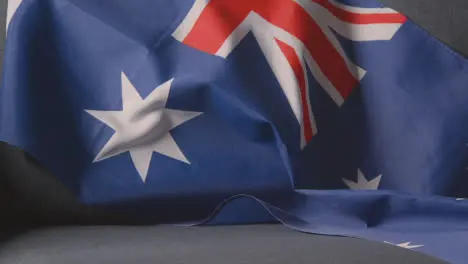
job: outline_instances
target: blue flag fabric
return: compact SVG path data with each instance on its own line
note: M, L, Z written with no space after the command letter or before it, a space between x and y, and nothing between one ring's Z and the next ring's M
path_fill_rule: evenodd
M24 0L9 25L0 98L0 139L24 149L42 162L85 204L104 206L148 223L231 224L279 221L287 226L306 232L367 238L430 254L453 263L465 263L468 258L468 200L468 172L466 168L468 133L468 61L445 46L402 15L371 0L327 1L323 0L211 1L188 0L158 1L149 0L100 2L92 0Z

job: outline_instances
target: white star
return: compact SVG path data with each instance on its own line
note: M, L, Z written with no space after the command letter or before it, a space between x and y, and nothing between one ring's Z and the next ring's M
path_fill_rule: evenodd
M355 190L377 190L379 186L382 175L380 175L369 181L366 179L364 175L360 169L358 169L358 171L357 182L351 181L347 179L343 178L342 179L344 182L350 189Z
M129 151L134 165L143 181L146 181L147 176L153 151L183 162L190 164L169 132L172 129L198 116L203 113L198 112L184 111L169 109L165 108L170 91L173 79L162 84L156 88L143 100L139 93L123 72L122 75L122 95L123 109L120 111L109 111L85 110L85 111L111 128L116 132L113 135L97 155L93 162L98 162L120 154Z
M466 198L456 198L457 202L458 201L466 200Z
M389 244L403 248L408 249L413 249L421 247L425 246L423 245L411 245L410 246L411 242L407 242L398 244L395 244L390 242L384 241L385 243Z

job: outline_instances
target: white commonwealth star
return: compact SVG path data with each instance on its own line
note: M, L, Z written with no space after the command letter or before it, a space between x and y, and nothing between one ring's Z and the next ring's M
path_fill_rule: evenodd
M403 248L408 249L413 249L421 247L425 246L423 245L411 245L410 246L411 242L407 242L398 244L395 244L390 242L384 241L385 243L389 244Z
M95 158L93 162L98 162L112 157L128 151L136 169L144 182L147 176L153 151L183 162L190 164L190 163L180 149L169 131L174 128L198 116L203 113L198 112L184 111L169 109L165 108L170 91L173 79L172 79L155 88L144 100L124 73L121 74L122 84L122 95L123 109L119 111L84 110L88 113L114 130L115 132Z
M357 182L351 181L347 179L343 178L342 179L344 182L350 189L355 190L377 190L379 186L382 175L380 175L369 181L366 179L364 175L360 169L358 169L358 171Z

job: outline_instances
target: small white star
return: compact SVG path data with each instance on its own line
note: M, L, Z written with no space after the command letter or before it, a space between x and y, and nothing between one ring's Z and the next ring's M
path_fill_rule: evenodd
M384 241L385 243L389 244L403 248L408 249L413 249L421 247L425 246L423 245L411 245L410 246L411 242L407 242L398 244L395 244L390 242Z
M173 79L162 84L156 88L143 100L139 93L124 73L121 74L122 84L122 97L123 109L120 111L110 111L84 110L88 113L114 130L115 132L95 158L93 162L98 162L112 157L128 151L135 166L142 180L145 181L147 176L153 152L157 152L177 160L190 164L190 163L180 149L169 131L174 128L198 116L203 113L198 112L184 111L169 109L165 108L170 91Z
M466 200L468 198L456 198L457 202L458 201Z
M342 179L344 182L350 189L355 190L377 190L379 186L381 179L382 175L380 175L369 181L366 179L364 175L360 169L358 169L357 182L351 181L347 179L343 178Z

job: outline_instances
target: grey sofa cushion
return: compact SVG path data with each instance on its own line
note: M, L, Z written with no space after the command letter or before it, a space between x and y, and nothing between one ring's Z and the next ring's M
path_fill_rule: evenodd
M468 17L465 15L468 14L468 1L464 0L452 0L448 1L432 0L378 0L383 3L383 4L401 12L434 36L456 51L468 57Z
M0 247L0 264L82 264L177 264L181 263L200 264L237 264L241 263L282 264L377 264L438 264L445 263L422 254L390 245L356 239L305 234L285 228L281 225L257 225L253 226L211 227L195 227L191 228L167 226L149 227L84 227L49 229L36 231L19 236Z

